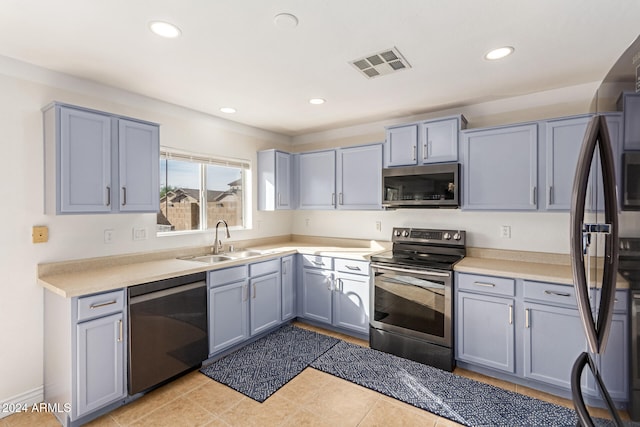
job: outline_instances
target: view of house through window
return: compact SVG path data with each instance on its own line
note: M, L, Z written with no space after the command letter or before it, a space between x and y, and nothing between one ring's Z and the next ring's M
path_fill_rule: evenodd
M162 152L160 160L160 210L157 221L157 232L200 230L214 227L221 218L230 226L245 226L244 219L245 170L249 167L247 162L231 161Z

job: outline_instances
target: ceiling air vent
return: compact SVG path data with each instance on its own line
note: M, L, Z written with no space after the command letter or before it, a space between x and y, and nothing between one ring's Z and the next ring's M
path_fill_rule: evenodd
M373 78L412 67L410 65L395 47L349 62L367 78Z

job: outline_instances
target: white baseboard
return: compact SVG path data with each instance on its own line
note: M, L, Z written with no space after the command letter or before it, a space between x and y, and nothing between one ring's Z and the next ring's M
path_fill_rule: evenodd
M42 402L44 399L44 390L43 385L34 389L25 392L8 399L0 401L0 419L1 419L27 408L31 408L35 404Z

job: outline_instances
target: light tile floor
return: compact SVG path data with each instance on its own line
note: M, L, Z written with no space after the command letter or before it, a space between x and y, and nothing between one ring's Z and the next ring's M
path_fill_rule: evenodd
M261 404L197 372L193 372L97 419L87 425L96 427L153 426L279 426L285 427L320 426L357 426L361 427L388 426L458 426L454 422L346 381L308 367L296 377ZM573 407L571 401L457 368L455 373L517 392L568 407ZM26 412L12 415L0 420L0 427L29 426L58 426L57 420L51 414ZM300 323L295 324L360 345L368 346L368 342ZM605 410L594 409L592 415L609 419ZM623 418L628 419L627 413L623 413Z

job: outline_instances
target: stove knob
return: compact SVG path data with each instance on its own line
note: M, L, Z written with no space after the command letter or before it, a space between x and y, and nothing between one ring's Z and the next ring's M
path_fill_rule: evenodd
M457 232L453 235L453 239L457 241L461 240L461 236L459 232L458 234Z
M395 233L394 233L396 237L400 237L401 235L401 231L399 230L395 230Z
M447 232L445 232L443 236L444 240L450 240L451 238L451 234Z
M406 230L405 229L402 233L402 236L406 238L409 237L409 232Z

